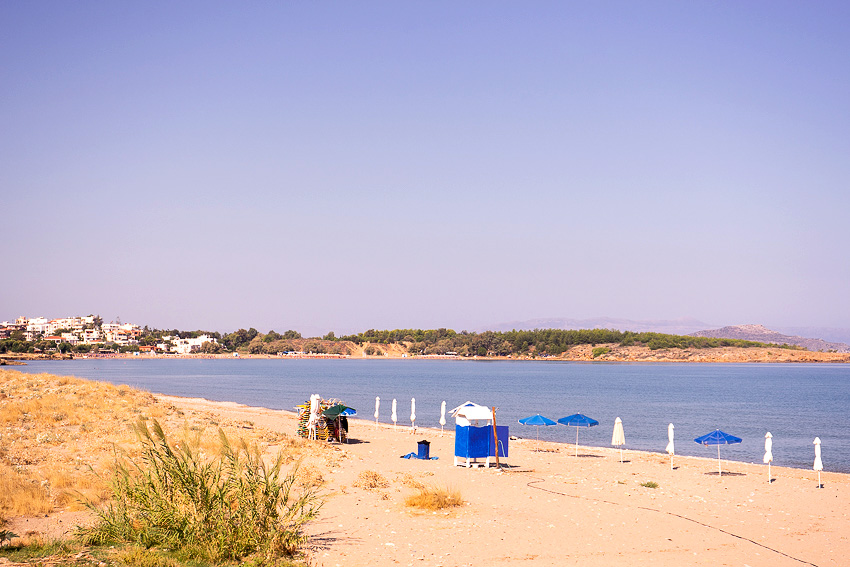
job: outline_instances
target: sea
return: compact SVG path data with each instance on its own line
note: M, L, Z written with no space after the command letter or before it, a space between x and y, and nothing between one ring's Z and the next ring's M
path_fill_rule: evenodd
M416 425L439 428L441 402L445 401L448 411L468 401L496 407L497 424L510 426L510 435L573 444L577 434L581 445L609 447L616 417L622 418L627 449L664 453L668 440L668 423L674 423L676 454L717 458L717 446L704 447L693 440L718 428L744 440L739 444L720 446L721 458L762 465L766 432L772 433L774 465L812 469L815 437L821 438L824 470L850 474L850 364L759 364L629 363L528 361L317 359L78 359L71 361L32 361L15 369L30 373L47 372L127 385L155 393L202 398L290 411L316 393L326 399L337 398L359 412L351 424L351 436L356 439L356 429L374 421L376 397L380 397L378 421L391 424L392 401L397 400L398 427L410 427L411 399L416 398ZM538 413L555 420L579 412L599 421L599 426L578 429L561 425L541 427L521 425L518 420ZM454 427L448 414L446 428Z

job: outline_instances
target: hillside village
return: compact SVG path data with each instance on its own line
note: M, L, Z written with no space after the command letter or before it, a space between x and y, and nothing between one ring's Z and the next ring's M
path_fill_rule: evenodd
M146 330L137 324L116 322L103 322L100 316L89 315L52 319L41 317L30 318L23 316L17 318L14 322L4 321L0 324L0 339L15 339L37 344L54 343L52 348L64 352L70 347L77 347L81 345L96 347L101 351L109 349L182 354L188 354L199 351L204 343L218 344L217 338L205 334L195 337L182 338L174 335L164 335L154 344L141 344L141 340ZM49 346L38 350L47 351L51 350Z

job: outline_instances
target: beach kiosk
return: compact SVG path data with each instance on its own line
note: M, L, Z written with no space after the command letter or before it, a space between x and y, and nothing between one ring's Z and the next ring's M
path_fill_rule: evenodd
M493 409L469 401L451 410L450 415L456 420L454 466L461 464L467 467L483 465L489 467L491 457L496 457L497 443L493 433ZM498 440L498 455L500 459L508 458L509 427L496 425L496 436ZM485 459L482 464L478 459Z

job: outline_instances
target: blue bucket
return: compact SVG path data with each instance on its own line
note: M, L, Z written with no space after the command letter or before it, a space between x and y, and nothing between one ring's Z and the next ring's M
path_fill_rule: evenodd
M418 450L417 457L420 459L430 460L430 442L426 440L418 441Z

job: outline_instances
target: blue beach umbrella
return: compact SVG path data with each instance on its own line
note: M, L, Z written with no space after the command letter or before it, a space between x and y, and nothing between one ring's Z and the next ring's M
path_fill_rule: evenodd
M539 425L548 426L557 425L557 422L538 414L517 420L524 425L531 425L536 426L537 436L537 441L535 451L538 451L539 439Z
M564 425L576 427L576 455L577 457L579 427L590 427L598 425L598 421L579 413L558 419L557 422Z
M720 477L722 475L720 456L720 445L741 443L743 439L729 434L717 429L715 431L699 437L695 438L694 441L705 446L713 445L717 445L718 459L718 471Z

